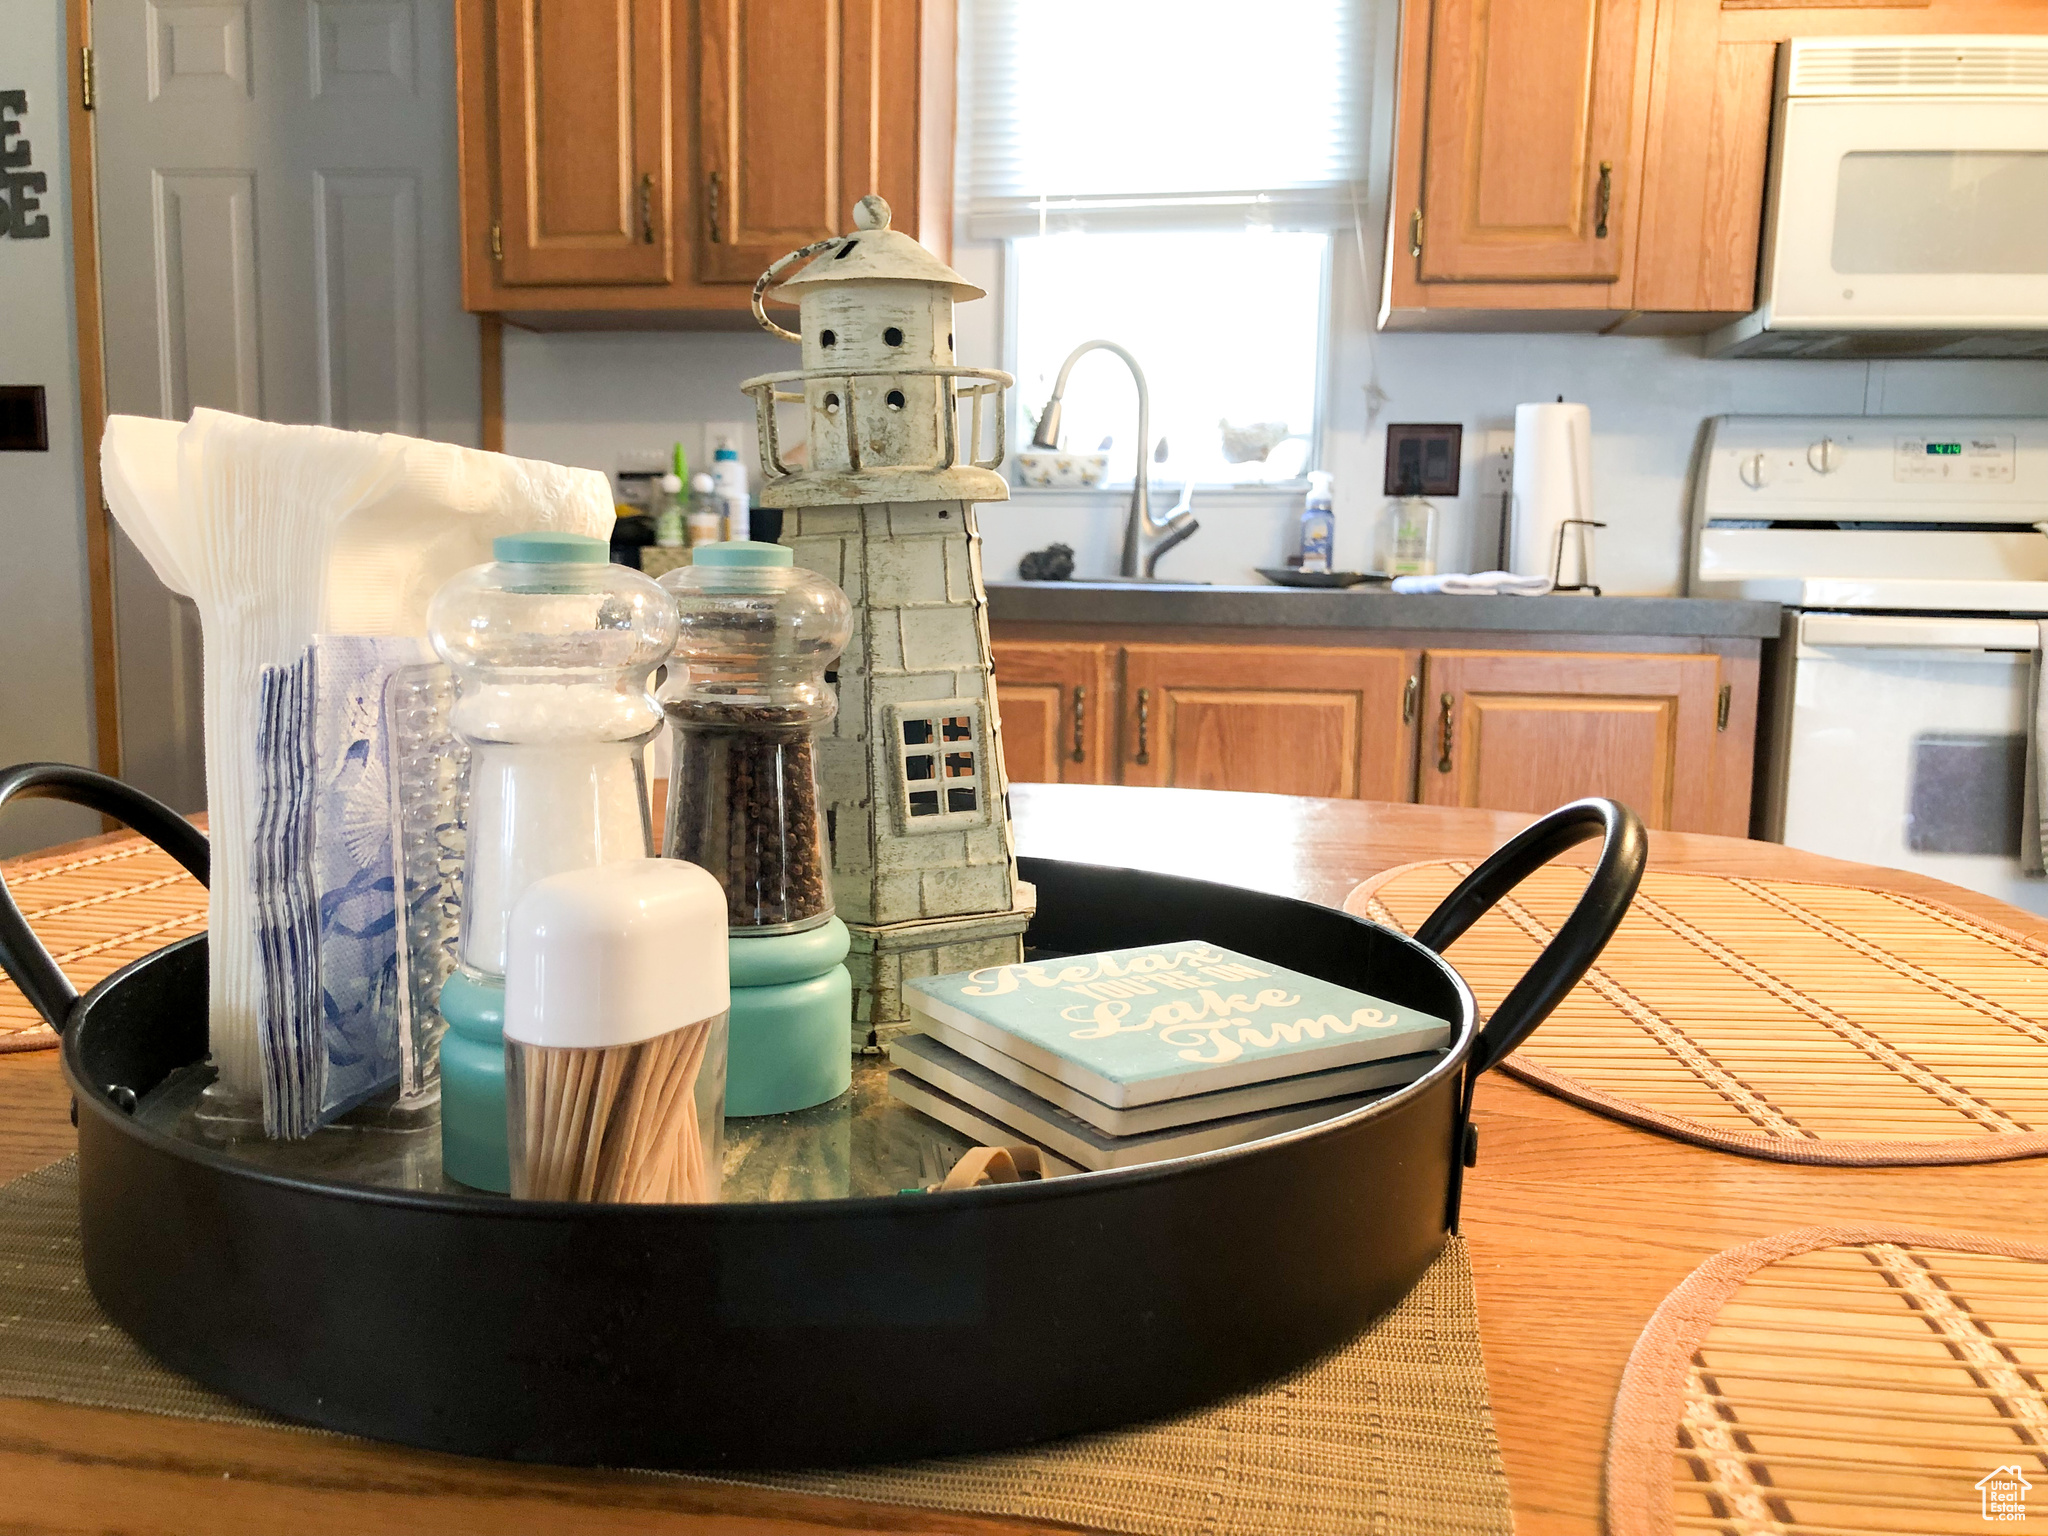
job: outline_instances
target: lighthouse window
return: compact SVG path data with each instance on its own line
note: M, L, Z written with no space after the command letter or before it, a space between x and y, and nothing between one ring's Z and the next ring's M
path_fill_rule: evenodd
M823 398L823 408L828 414L837 413L840 402L836 392L828 392Z
M883 338L886 344L891 347L900 347L903 343L904 338L902 329L892 326L886 328L883 333Z
M930 703L891 706L892 731L900 740L901 797L896 804L906 830L914 822L918 831L951 829L986 823L989 797L984 795L978 713L971 701L955 699Z
M849 240L835 253L834 260L843 260L855 250L859 242L856 238L855 240Z
M821 331L819 337L821 347L830 348L836 346L837 339L836 331L828 328Z
M885 403L889 409L900 411L905 407L905 396L901 390L890 390L885 397Z

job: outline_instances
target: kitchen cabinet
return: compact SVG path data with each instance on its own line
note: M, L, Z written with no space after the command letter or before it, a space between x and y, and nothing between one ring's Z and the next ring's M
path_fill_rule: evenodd
M502 83L490 133L499 176L493 231L500 282L508 287L569 284L664 284L672 277L668 124L671 85L668 0L582 0L574 7L557 0L499 0L495 5L495 79Z
M1403 0L1393 182L1381 319L1388 329L1705 331L1754 308L1777 46L1792 36L2048 32L2048 9L2030 0Z
M895 224L944 255L950 245L954 54L953 6L945 0L555 0L456 0L464 306L536 329L743 326L754 280L779 255L849 229L853 203L872 190L889 199Z
M1114 783L1117 730L1114 647L1088 642L1018 642L1001 645L996 652L996 688L1005 765L1011 782Z
M1758 681L1757 640L1563 635L1499 635L1396 629L1369 638L1353 632L1190 628L1161 644L1145 624L1020 623L993 625L998 707L1011 782L1088 782L1237 790L1537 811L1592 793L1620 798L1655 828L1745 835L1749 828Z
M1121 782L1187 788L1227 789L1342 798L1406 799L1412 736L1400 723L1403 696L1416 665L1414 653L1398 649L1313 647L1278 649L1253 645L1138 645L1124 646Z
M1424 102L1421 218L1410 218L1418 274L1424 282L1553 281L1619 285L1628 273L1629 232L1641 173L1642 130L1655 28L1655 0L1436 0L1428 7L1410 6L1418 24L1427 15L1427 94Z
M1430 650L1423 659L1426 720L1415 798L1423 803L1537 812L1586 795L1604 795L1630 805L1650 828L1704 830L1713 822L1715 740L1721 688L1718 658L1698 656Z

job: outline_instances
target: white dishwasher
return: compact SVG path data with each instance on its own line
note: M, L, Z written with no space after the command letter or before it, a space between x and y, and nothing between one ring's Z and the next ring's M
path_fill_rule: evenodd
M2019 857L2033 659L2048 598L2048 440L2048 423L2033 419L1725 418L1712 421L1694 498L1691 590L1698 595L1774 598L1787 604L1784 628L1765 674L1754 832L1834 857L1914 870L2048 914L2048 882L2023 876Z

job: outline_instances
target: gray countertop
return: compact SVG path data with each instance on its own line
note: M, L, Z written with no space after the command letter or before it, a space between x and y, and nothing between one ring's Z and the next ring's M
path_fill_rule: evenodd
M1506 596L1395 595L1379 588L1315 589L1064 581L988 583L989 611L992 621L1148 625L1590 634L1725 638L1776 638L1780 627L1780 605L1771 602L1676 597Z

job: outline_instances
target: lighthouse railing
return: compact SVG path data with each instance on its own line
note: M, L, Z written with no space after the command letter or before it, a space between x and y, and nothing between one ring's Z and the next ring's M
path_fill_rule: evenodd
M800 473L782 461L776 406L806 401L804 389L786 390L781 385L837 384L843 391L841 410L835 412L845 444L849 470L863 471L854 400L854 381L935 378L946 382L940 396L940 461L932 465L891 465L886 467L950 469L961 463L962 438L959 423L961 401L969 401L971 410L965 442L968 463L978 469L999 470L1006 456L1006 413L1001 407L1002 392L1016 381L1002 370L956 367L905 367L863 370L798 370L753 377L739 386L755 400L765 474L771 480ZM993 452L985 459L979 452L993 401Z

